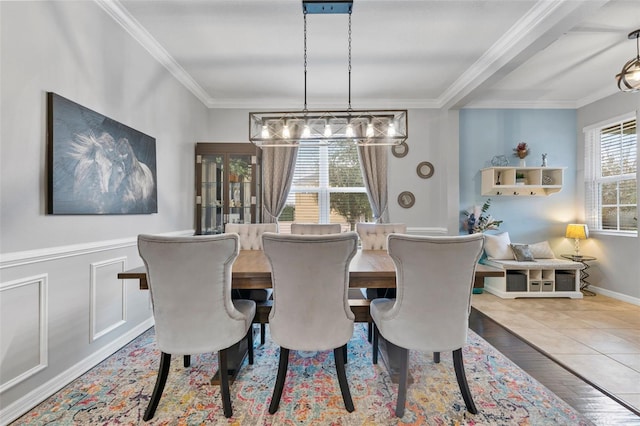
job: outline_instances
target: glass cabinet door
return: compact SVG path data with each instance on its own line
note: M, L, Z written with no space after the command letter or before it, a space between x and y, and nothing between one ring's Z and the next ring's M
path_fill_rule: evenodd
M252 194L252 178L253 174L252 155L229 154L229 191L228 195L229 205L229 214L226 223L252 223L252 206L255 205L255 198Z
M201 220L200 224L201 234L218 234L224 232L223 223L223 219L225 199L224 184L224 156L220 155L203 155L201 158L201 202L199 206Z

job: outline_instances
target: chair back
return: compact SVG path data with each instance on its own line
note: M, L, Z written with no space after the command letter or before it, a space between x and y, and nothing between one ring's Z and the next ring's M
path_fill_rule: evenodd
M366 223L360 222L356 224L356 231L359 236L363 250L387 250L387 235L394 233L406 233L406 225L401 223L390 223L386 224L374 223Z
M146 267L149 289L152 302L158 348L163 352L176 355L185 355L212 352L230 347L245 336L248 328L247 321L251 322L254 318L248 318L234 307L231 297L231 268L239 252L238 236L233 234L222 234L218 235L174 237L146 235L138 235L138 249Z
M337 223L329 224L305 223L291 223L291 234L304 235L324 235L328 234L341 233L341 225Z
M240 250L262 250L262 241L261 237L264 232L278 232L278 227L277 223L261 223L239 224L227 223L225 226L225 233L235 233L239 235L240 239Z
M349 264L357 250L357 236L355 232L337 234L321 235L288 235L268 233L263 234L264 251L271 264L273 292L273 304L269 318L269 325L272 339L279 345L288 349L312 351L331 350L344 345L352 338L354 315L349 306L347 295L349 279Z
M388 251L396 266L397 286L397 294L395 304L385 317L387 330L381 332L394 343L404 348L426 351L442 352L461 348L466 342L473 284L476 266L482 252L484 239L482 234L475 234L459 236L414 236L398 234L391 234L388 240Z

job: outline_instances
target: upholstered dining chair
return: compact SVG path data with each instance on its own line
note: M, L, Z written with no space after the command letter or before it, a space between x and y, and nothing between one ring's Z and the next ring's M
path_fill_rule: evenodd
M184 366L189 367L191 355L217 351L221 393L224 415L231 418L232 411L226 362L227 349L247 337L249 352L249 364L253 363L253 346L251 326L256 310L255 302L248 300L231 300L231 268L239 252L238 236L233 234L178 237L138 235L138 249L146 267L155 323L157 345L161 353L158 375L151 399L143 417L145 421L153 418L168 377L172 355L184 355Z
M341 225L336 223L330 224L304 223L291 223L291 234L302 235L323 235L337 233L341 233L342 229ZM348 299L363 299L364 297L359 288L350 288L348 292Z
M453 362L457 381L468 411L476 415L477 410L472 398L465 375L461 348L466 344L475 269L483 248L483 233L459 236L416 236L393 234L388 237L388 251L395 264L397 280L397 297L393 299L379 298L371 302L370 309L374 324L373 349L373 364L377 363L379 335L400 348L401 357L400 378L396 408L396 417L404 416L408 376L409 350L434 352L434 361L439 362L440 352L453 351Z
M291 234L302 235L323 235L342 232L341 225L337 223L328 224L306 223L295 223L295 222L291 224Z
M262 250L262 234L265 232L278 232L278 227L277 223L255 223L241 224L227 223L225 226L225 233L237 233L240 239L240 250ZM235 290L233 297L243 299L253 300L257 302L263 302L270 299L272 293L272 289L253 289L249 290ZM266 325L261 323L260 343L265 344Z
M280 347L279 366L273 393L268 412L272 414L278 410L288 367L289 350L316 351L333 350L338 380L346 410L352 412L354 408L346 377L344 351L353 333L355 317L349 306L347 295L350 263L357 250L357 236L354 231L340 234L314 235L288 235L268 233L263 234L264 251L271 265L273 289L273 305L269 317L271 337Z
M389 234L398 233L406 234L406 225L402 223L373 223L359 222L354 226L359 236L362 250L387 250L387 238ZM391 288L361 288L360 292L365 299L373 299L381 297L386 297L391 298L395 297L395 289ZM368 323L368 341L372 342L373 330L372 323Z

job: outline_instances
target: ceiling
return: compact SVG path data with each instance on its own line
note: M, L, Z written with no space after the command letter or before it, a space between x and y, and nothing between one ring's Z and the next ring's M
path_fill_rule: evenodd
M636 40L628 40L628 33L640 27L640 0L354 0L352 22L351 104L354 109L487 107L494 108L577 108L617 92L614 76L636 53ZM301 0L94 0L209 108L304 109L304 26ZM309 14L307 19L307 105L309 109L329 108L348 109L348 14Z

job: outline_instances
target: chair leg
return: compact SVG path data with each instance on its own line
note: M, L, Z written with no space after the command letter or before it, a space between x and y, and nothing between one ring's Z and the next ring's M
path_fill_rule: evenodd
M186 368L190 366L191 362L191 356L189 355L184 355L183 362L183 366Z
M280 347L279 365L278 370L277 377L271 401L269 407L269 413L274 414L278 409L284 386L287 371L288 367L289 349L282 347Z
M265 323L261 323L261 331L260 344L263 345L265 344L266 326L266 324Z
M248 357L248 361L251 366L254 362L254 355L253 334L253 326L250 326L248 330L247 335Z
M408 381L409 350L404 348L400 348L400 364L399 382L397 402L396 409L396 417L403 417L405 409L406 401L406 396Z
M342 348L343 354L344 363L347 364L348 362L348 347L346 343Z
M453 362L457 381L468 411L473 414L477 414L478 411L475 405L468 385L464 368L462 353L462 348L453 351Z
M344 403L347 411L352 412L354 411L354 407L349 388L346 375L345 366L344 353L346 350L346 344L339 348L334 349L334 355L337 375Z
M373 364L377 364L378 362L378 349L379 331L375 323L372 323L373 331L373 339L372 348L373 352L372 354Z
M436 364L440 363L440 352L434 352L433 355L433 359Z
M223 408L224 414L226 418L230 418L232 415L232 409L230 397L229 384L229 380L227 366L227 350L223 349L218 352L218 360L219 362L218 369L220 376L220 385Z
M154 415L164 389L170 368L171 354L163 353L162 351L160 361L159 370L154 389L149 403L143 417L144 422L150 420Z
M370 321L369 323L368 321L367 338L368 342L370 343L372 342L373 334L373 323Z

